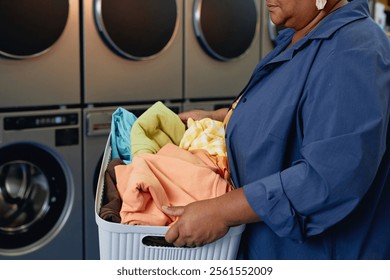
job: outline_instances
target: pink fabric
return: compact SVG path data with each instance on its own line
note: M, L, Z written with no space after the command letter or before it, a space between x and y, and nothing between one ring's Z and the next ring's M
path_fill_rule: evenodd
M222 195L232 189L229 183L229 174L227 170L227 161L226 157L218 156L211 156L204 150L200 150L186 151L173 144L167 144L156 154L143 154L135 156L131 164L127 165L120 165L115 167L115 171L117 180L117 187L123 202L120 213L121 217L121 223L127 224L148 225L169 225L176 220L174 217L169 217L162 212L161 208L163 205L174 206L183 206L194 201L208 199Z

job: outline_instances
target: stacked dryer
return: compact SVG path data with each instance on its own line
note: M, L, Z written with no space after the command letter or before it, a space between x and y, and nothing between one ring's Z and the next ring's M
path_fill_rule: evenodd
M147 0L139 1L117 0L84 0L84 42L85 46L84 57L85 67L84 78L85 82L84 95L84 103L98 105L132 103L162 100L175 100L182 99L182 0Z
M186 0L185 4L184 51L185 58L184 81L184 111L195 108L206 109L213 109L229 105L231 101L244 87L260 58L260 25L261 21L260 6L260 0Z
M176 112L180 112L181 106L183 81L183 42L182 37L183 0L83 0L83 39L84 43L83 60L83 99L84 107L83 111L84 125L84 167L86 254L86 259L94 259L99 258L98 243L98 230L95 220L94 204L97 179L104 148L110 131L112 113L119 107L123 107L138 116L152 105L155 101L162 101Z
M79 20L79 0L0 0L0 152L0 259L83 259L82 191L80 81Z
M0 92L1 98L0 109L6 108L21 109L48 106L79 105L80 101L80 72L79 67L80 63L79 42L79 0L38 0L34 1L22 0L6 1L8 0L0 0Z

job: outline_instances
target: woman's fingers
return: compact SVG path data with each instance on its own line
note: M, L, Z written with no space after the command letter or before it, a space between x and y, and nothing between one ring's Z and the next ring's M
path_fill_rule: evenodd
M179 231L177 226L172 225L168 230L165 236L165 240L169 243L173 243L175 246L180 247L186 245L176 242L179 237ZM162 206L162 210L166 215L178 217L182 215L184 212L184 207L180 206Z
M169 228L165 236L166 241L173 244L178 247L186 246L189 247L202 246L212 242L222 237L228 231L228 227L223 222L218 213L217 209L212 210L211 208L219 206L211 200L204 200L191 203L185 206L178 206L172 207L163 206L162 211L166 214L173 217L179 217Z
M177 217L182 215L184 212L184 207L180 206L162 206L162 210L166 215L173 216Z
M176 246L175 242L179 236L179 232L177 228L177 227L172 226L174 227L169 227L169 228L165 235L165 240L169 243L174 244Z

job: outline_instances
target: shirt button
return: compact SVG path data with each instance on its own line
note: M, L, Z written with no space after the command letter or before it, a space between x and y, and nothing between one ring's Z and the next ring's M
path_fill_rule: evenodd
M248 99L244 97L242 101L244 103L246 103L247 100Z

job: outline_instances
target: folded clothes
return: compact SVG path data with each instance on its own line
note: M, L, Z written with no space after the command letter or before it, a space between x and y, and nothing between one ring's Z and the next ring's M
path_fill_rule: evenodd
M130 133L133 125L137 118L134 114L130 112L123 108L119 107L115 111L112 115L111 128L111 138L112 158L118 158L122 159L126 163L130 163L132 159L132 154L130 150Z

